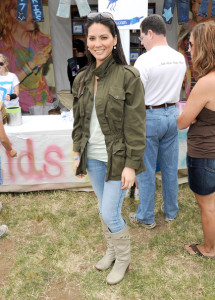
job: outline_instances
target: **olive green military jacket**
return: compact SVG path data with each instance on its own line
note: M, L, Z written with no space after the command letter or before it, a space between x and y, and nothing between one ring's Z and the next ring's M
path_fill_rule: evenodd
M77 169L76 175L82 174L86 174L87 149L87 143L90 136L90 122L94 101L94 82L95 74L98 78L97 83L97 91L95 101L95 106L98 119L100 126L105 138L106 148L108 156L107 169L105 180L121 180L121 175L124 167L134 168L137 175L145 169L144 164L142 159L145 147L145 140L146 126L145 122L146 116L144 98L144 88L137 69L131 66L117 65L112 56L107 59L97 68L93 68L89 75L83 87L81 85L85 70L79 72L75 79L72 90L74 98L73 108L74 124L72 135L73 141L73 151L80 152L81 156L79 167Z

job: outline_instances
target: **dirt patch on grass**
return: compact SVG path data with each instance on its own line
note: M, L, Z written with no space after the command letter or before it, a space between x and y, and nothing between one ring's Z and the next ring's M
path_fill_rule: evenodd
M77 282L69 283L68 283L64 281L54 281L52 282L51 282L49 287L46 293L47 294L43 296L42 295L40 299L53 300L85 300L86 298L81 292L79 286Z
M15 254L13 242L7 239L3 238L1 238L0 241L0 282L0 288L4 285L7 280L7 276L12 268L13 267Z
M28 224L27 229L28 233L34 235L41 235L45 233L46 231L46 226L38 221L32 220L31 223Z

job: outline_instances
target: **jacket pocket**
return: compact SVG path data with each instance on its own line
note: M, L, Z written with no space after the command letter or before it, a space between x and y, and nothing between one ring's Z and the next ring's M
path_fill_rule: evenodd
M123 89L121 88L113 87L111 88L110 89L108 95L108 100L106 110L106 117L108 117L114 120L121 121L123 117L124 108L125 102L125 93Z
M122 172L123 169L125 165L126 153L125 148L125 144L121 142L119 142L113 145L112 154L112 177L121 176Z

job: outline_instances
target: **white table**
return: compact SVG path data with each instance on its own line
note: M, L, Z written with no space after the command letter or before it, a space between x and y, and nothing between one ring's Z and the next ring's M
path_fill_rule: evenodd
M13 159L8 157L2 145L0 148L1 163L3 178L3 184L0 188L0 192L23 192L39 190L65 189L67 188L77 190L92 190L88 176L82 179L75 177L72 170L73 164L72 138L71 137L73 122L68 120L64 120L61 115L43 115L39 116L22 116L23 124L18 126L11 126L5 125L5 130L11 142L13 147L18 151L18 157ZM178 169L186 169L186 156L187 144L186 140L187 134L187 130L179 131L179 158Z
M18 153L17 158L12 159L7 155L3 146L0 147L1 164L3 177L3 184L0 188L0 192L22 192L38 190L46 190L72 188L76 190L92 190L91 185L87 176L83 180L75 177L72 170L73 166L73 161L72 140L71 135L73 123L70 118L63 119L61 115L43 115L39 116L22 116L23 124L18 126L11 126L5 125L5 130L11 142L13 147Z

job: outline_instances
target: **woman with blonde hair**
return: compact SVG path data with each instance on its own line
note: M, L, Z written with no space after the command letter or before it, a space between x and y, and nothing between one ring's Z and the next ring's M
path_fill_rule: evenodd
M12 73L8 71L8 62L6 56L0 53L0 101L3 101L5 107L18 106L19 106L19 81L16 75L17 74Z
M215 21L208 21L210 22L201 23L195 26L191 32L189 44L192 60L193 68L198 76L198 80L189 97L183 112L177 119L179 129L183 129L190 126L188 133L187 142L188 147L187 154L187 161L189 185L195 196L199 206L201 214L201 218L204 237L204 244L185 244L185 249L192 255L197 255L209 258L215 258L215 42Z
M53 97L50 91L45 77L43 73L43 68L51 56L51 41L49 36L42 33L37 27L33 20L30 3L29 2L26 22L21 22L16 20L17 8L17 0L5 0L0 2L0 52L7 56L10 66L10 70L18 76L20 83L20 105L23 111L29 112L29 106L38 105L45 105L46 102L52 102Z

